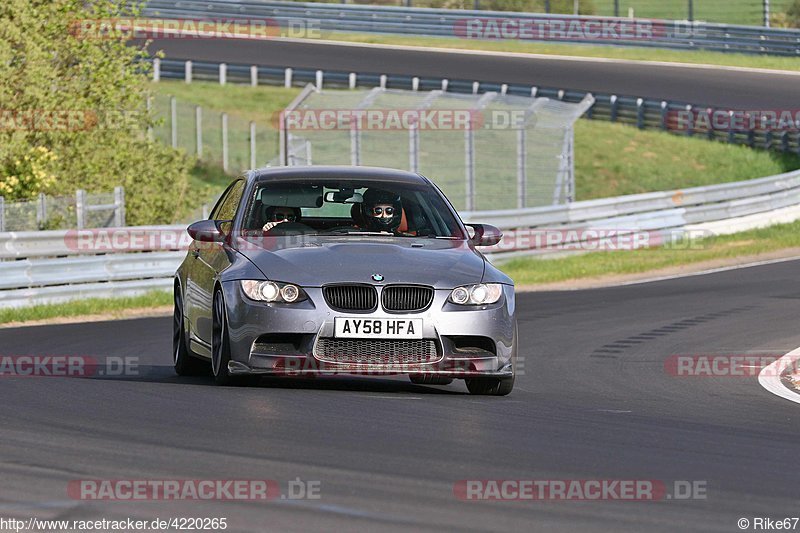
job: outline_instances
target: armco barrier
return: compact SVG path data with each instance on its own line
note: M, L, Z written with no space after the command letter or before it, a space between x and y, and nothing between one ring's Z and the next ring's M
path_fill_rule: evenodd
M392 34L449 37L463 36L463 28L468 20L489 21L511 23L533 19L546 23L554 20L563 21L568 29L571 21L586 25L591 21L618 21L628 23L640 22L652 26L652 35L647 38L592 38L592 34L578 33L578 39L568 30L556 40L563 42L663 48L792 56L800 56L800 30L705 23L701 22L615 19L608 17L595 17L530 13L396 7L246 0L149 0L143 14L151 18L218 19L268 19L284 25L298 21L304 21L323 31L366 32Z
M562 231L572 229L605 229L623 232L650 232L666 242L672 234L688 231L707 231L717 233L740 231L779 222L787 222L800 218L800 171L760 179L680 190L642 194L579 202L566 205L508 211L460 213L466 222L481 222L496 225L510 234L522 230ZM150 290L169 289L172 285L172 276L185 254L178 241L188 242L181 226L120 228L126 232L136 234L141 243L136 252L116 253L112 249L83 248L79 246L81 233L62 231L0 233L0 307L12 307L90 297L103 297L136 294ZM518 254L548 254L554 251L546 248L515 249L499 246L485 251L491 260L499 260ZM165 247L162 240L148 237L165 233L183 236Z

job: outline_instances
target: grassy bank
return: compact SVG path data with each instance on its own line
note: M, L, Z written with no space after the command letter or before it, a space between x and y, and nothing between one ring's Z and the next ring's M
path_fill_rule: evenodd
M656 248L631 251L596 252L550 260L527 258L517 258L501 265L501 269L514 279L518 286L541 284L613 275L635 274L665 268L720 259L728 259L745 256L754 256L783 249L800 247L800 221L789 224L784 224L728 235L707 238L695 242L692 249L676 248Z

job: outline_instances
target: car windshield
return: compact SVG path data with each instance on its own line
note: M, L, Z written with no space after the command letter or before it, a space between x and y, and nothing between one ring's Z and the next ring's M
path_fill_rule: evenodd
M465 239L458 221L440 193L428 183L412 183L360 180L312 179L304 180L293 179L284 181L271 180L258 183L249 201L243 229L248 232L262 232L266 235L275 236L300 234L326 236L350 236L421 237L451 239Z

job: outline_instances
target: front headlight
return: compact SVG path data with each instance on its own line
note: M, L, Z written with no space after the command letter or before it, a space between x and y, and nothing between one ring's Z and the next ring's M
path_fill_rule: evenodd
M242 289L248 298L258 301L271 302L295 303L305 300L307 297L306 293L299 287L293 284L269 281L243 280L241 282Z
M493 283L487 284L480 284L458 287L453 290L448 300L452 303L459 305L480 305L496 303L501 298L503 291L501 284Z

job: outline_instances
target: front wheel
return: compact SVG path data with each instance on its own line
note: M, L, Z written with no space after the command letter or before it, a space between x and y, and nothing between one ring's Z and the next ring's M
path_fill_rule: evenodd
M509 377L497 378L471 378L465 380L468 391L473 395L485 395L504 396L509 394L513 389L515 377L513 375Z
M242 381L235 376L232 376L229 372L228 364L231 360L230 355L230 341L229 343L227 316L224 299L221 291L215 291L213 302L212 323L212 372L215 382L219 385L235 385Z

